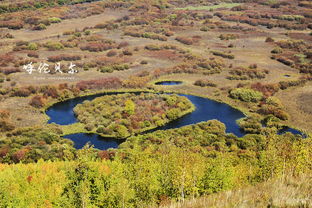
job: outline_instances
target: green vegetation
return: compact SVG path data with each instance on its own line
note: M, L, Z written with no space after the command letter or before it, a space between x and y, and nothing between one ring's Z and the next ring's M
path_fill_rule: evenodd
M53 160L68 159L72 158L75 150L73 147L73 142L64 138L60 137L61 131L57 128L53 126L49 128L28 128L16 129L12 131L5 136L0 136L0 163L13 163L23 162L27 163L32 162L36 162L40 159L49 160Z
M245 102L257 102L261 100L263 98L263 94L261 92L250 89L244 88L237 88L230 91L230 96L235 99L239 99Z
M68 160L61 162L45 162L41 160L37 163L8 165L0 163L0 205L4 207L10 206L15 207L139 207L157 206L170 200L181 200L216 193L234 188L267 181L274 178L283 179L287 176L297 176L310 173L312 164L310 159L312 155L312 146L311 139L302 140L292 134L280 135L269 134L268 136L253 134L240 138L225 134L225 125L217 121L209 121L193 125L165 131L161 131L129 138L118 150L98 151L87 147L76 152L75 160Z
M64 45L63 44L59 42L54 42L51 41L47 42L44 46L50 50L60 50L64 49Z
M56 17L52 17L48 19L50 23L57 23L61 22L61 19Z
M27 47L29 50L38 50L38 45L35 43L29 43Z
M141 93L140 95L131 94L127 94L109 95L98 98L92 101L86 101L82 104L77 105L74 110L80 123L84 123L86 131L95 132L99 134L112 136L122 138L126 137L132 134L146 130L155 128L178 118L194 110L194 107L190 101L185 97L174 95L161 95L145 93Z

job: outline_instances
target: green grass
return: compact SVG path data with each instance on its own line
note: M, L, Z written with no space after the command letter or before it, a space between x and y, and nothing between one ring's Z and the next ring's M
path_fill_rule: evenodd
M197 6L199 7L190 6L183 8L177 8L177 10L212 10L220 8L232 8L236 6L238 6L241 4L239 3L221 3L221 4L209 6Z

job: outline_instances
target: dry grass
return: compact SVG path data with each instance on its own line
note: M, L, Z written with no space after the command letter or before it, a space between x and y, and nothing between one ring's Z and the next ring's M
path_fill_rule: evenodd
M312 92L312 84L311 82L306 85L307 86L301 87L299 87L291 89L291 88L277 93L277 97L282 101L287 111L291 116L290 121L289 119L288 124L293 126L297 126L307 131L311 131L312 127L312 114L311 110L312 102L311 98Z
M298 207L307 208L312 207L312 174L308 175L304 175L296 178L292 177L287 178L284 180L274 180L254 186L249 187L236 190L229 191L200 198L196 199L189 200L182 202L169 204L160 207L165 208L211 208L231 208L235 207L240 208L253 208L274 207L293 208Z

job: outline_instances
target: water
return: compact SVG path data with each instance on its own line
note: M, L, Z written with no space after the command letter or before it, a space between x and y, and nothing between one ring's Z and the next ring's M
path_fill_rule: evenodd
M95 134L77 133L79 134L73 134L64 136L64 138L66 138L71 140L74 142L74 146L76 149L80 149L82 148L88 143L92 144L96 148L104 150L106 149L113 148L117 148L119 145L120 144L125 141L124 139L108 138L104 138L99 135Z
M246 135L235 121L246 116L242 112L238 110L233 108L226 104L217 102L209 99L191 95L178 94L181 96L185 96L195 105L196 109L195 111L180 118L169 123L164 126L158 128L155 130L163 130L182 127L183 126L189 125L209 120L216 119L220 121L226 125L226 133L232 133L239 137Z
M289 132L295 135L299 135L303 137L304 138L305 138L308 136L302 132L299 131L299 130L287 127L284 127L284 128L278 131L278 135L281 135L286 133Z
M180 94L178 95L187 97L195 106L196 110L191 113L186 115L163 126L149 131L147 132L152 132L158 130L163 130L177 128L184 126L198 123L204 121L215 119L219 120L226 125L226 133L232 133L239 137L246 135L235 121L246 116L242 112L226 104L217 102L209 99L191 95ZM49 108L46 112L50 119L47 123L55 123L61 125L69 125L77 122L77 119L73 111L73 109L76 105L81 103L86 100L92 100L98 97L105 95L118 94L116 93L104 93L100 94L76 98L55 104ZM100 149L117 148L119 144L123 142L123 139L111 138L104 138L96 134L79 133L63 136L75 142L75 148L79 149L83 147L86 143L90 142L95 148ZM303 134L295 129L288 128L280 131L279 134L290 132L296 134Z
M180 81L162 81L160 82L156 82L155 85L179 85L183 83Z
M78 122L78 121L73 111L73 109L77 104L81 104L84 101L89 100L89 101L101 96L105 95L109 95L116 94L114 91L114 93L106 92L108 93L103 93L99 94L75 98L71 99L61 102L55 104L49 108L46 112L46 113L50 118L51 119L47 122L50 123L55 123L61 125L67 125L72 124ZM119 92L122 93L124 92Z

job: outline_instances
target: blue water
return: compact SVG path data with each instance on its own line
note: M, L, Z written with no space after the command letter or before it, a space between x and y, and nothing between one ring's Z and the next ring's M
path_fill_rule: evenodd
M184 126L198 123L204 121L215 119L219 120L226 125L226 133L232 133L239 137L246 135L240 128L236 122L239 119L245 117L242 112L226 104L217 102L209 99L191 95L179 94L181 96L185 96L195 105L196 109L195 111L165 125L147 132L152 132L158 130L163 130L177 128ZM76 117L74 114L73 109L76 105L81 103L86 100L92 100L98 97L106 95L117 94L115 93L104 93L100 94L76 98L55 104L49 108L46 112L50 119L47 123L55 123L61 125L69 125L78 122ZM94 134L78 133L80 134L74 134L63 136L75 142L75 148L80 149L88 142L92 144L95 148L105 150L103 149L116 148L124 141L123 139L109 138L104 138L98 135ZM302 133L294 129L289 128L285 128L278 133L281 134L288 132L302 135Z
M287 127L284 127L284 128L278 131L278 135L281 135L286 133L289 132L295 135L299 135L303 137L304 138L308 137L307 136L307 135L300 131L299 130Z
M119 145L120 144L126 140L124 139L108 138L104 138L99 135L95 134L77 133L79 134L73 134L64 136L64 138L66 138L72 140L74 143L74 147L77 149L81 149L88 143L89 143L95 147L95 148L104 150L106 149L113 148L117 148Z
M104 95L110 95L115 94L117 93L112 93L106 92L108 93L103 93L99 94L75 98L71 99L61 102L55 104L49 108L46 112L46 113L50 118L51 119L47 122L50 123L55 123L61 125L67 125L72 124L78 122L78 121L73 111L73 109L77 104L81 104L83 101L88 100L92 100L98 97L100 97ZM119 92L122 93L124 92Z
M155 85L179 85L183 83L180 81L162 81L160 82L156 82Z

